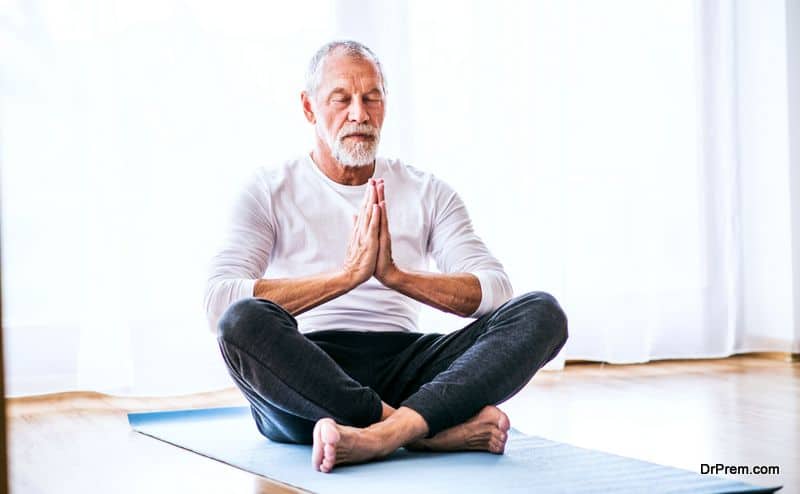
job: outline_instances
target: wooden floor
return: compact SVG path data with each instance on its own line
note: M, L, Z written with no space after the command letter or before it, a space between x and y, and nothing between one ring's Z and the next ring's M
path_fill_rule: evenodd
M564 372L542 372L521 392L502 406L514 426L525 432L564 442L696 471L702 463L733 465L779 465L780 475L728 476L760 485L785 485L783 493L800 493L800 364L752 357L736 357L722 360L660 362L640 365L569 364ZM277 493L298 491L130 431L125 414L130 411L235 405L245 403L235 388L221 392L174 398L122 398L90 393L70 393L8 400L11 484L13 494L59 493L220 492Z

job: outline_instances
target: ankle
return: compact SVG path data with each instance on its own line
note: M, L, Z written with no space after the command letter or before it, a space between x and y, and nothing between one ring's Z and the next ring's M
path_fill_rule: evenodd
M389 418L389 417L397 410L384 402L382 402L382 411L380 421L383 421Z
M406 444L425 438L428 431L428 426L424 419L415 411L406 407L401 407L393 412L386 420L372 425L364 430L370 432L379 442L381 447L392 451Z

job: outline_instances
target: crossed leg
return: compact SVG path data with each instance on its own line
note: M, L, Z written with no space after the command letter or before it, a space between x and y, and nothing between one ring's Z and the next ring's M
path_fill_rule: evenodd
M365 375L363 381L372 380L371 387L363 386L346 374L320 349L303 348L303 352L318 352L324 355L313 355L314 366L324 370L314 375L331 381L322 385L344 390L322 400L318 395L311 405L301 404L295 386L303 390L302 380L287 378L287 373L257 368L267 361L274 367L291 363L255 359L252 355L272 352L276 347L286 349L287 342L273 342L275 334L283 334L280 340L302 338L292 317L270 302L251 299L224 317L220 325L220 346L232 375L253 405L255 418L268 425L258 427L271 440L312 443L312 466L326 473L339 464L364 462L384 457L400 447L445 451L473 449L502 453L510 424L507 416L495 406L513 395L526 384L537 370L556 355L566 340L566 318L555 300L547 294L536 292L518 297L459 331L446 335L425 335L411 342L402 352L380 366L376 377ZM256 307L256 318L264 325L264 310L279 316L277 323L284 331L275 330L276 321L269 318L269 328L262 327L258 334L270 340L255 344L250 337L245 344L239 337L244 321ZM277 434L275 429L299 421L303 433Z
M533 292L513 299L493 312L457 332L435 338L429 347L424 337L411 345L408 353L431 357L422 365L407 365L403 368L421 368L419 388L395 410L383 402L382 421L365 428L341 426L330 418L322 418L315 424L312 463L319 471L330 472L337 464L361 462L384 457L402 445L408 448L442 451L483 450L500 454L504 449L510 424L508 417L496 405L516 394L545 363L554 358L566 341L567 333L566 317L553 297L545 293Z

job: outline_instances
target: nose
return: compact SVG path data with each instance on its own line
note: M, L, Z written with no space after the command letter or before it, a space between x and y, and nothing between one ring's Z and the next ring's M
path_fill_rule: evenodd
M360 98L353 98L350 105L349 109L348 120L352 122L359 123L363 123L369 120L369 115L366 110L365 106L363 102Z

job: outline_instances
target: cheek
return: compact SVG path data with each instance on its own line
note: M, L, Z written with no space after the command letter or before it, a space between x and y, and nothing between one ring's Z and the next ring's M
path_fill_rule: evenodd
M338 123L338 119L331 115L327 115L325 119L319 122L326 133L330 135L330 137L335 138L342 126Z
M373 119L375 123L378 127L382 127L382 125L384 118L384 107L383 109L382 107L375 110L372 115Z
M327 125L329 129L331 129L334 134L338 133L347 121L347 113L342 111L343 112L332 113L327 121Z

